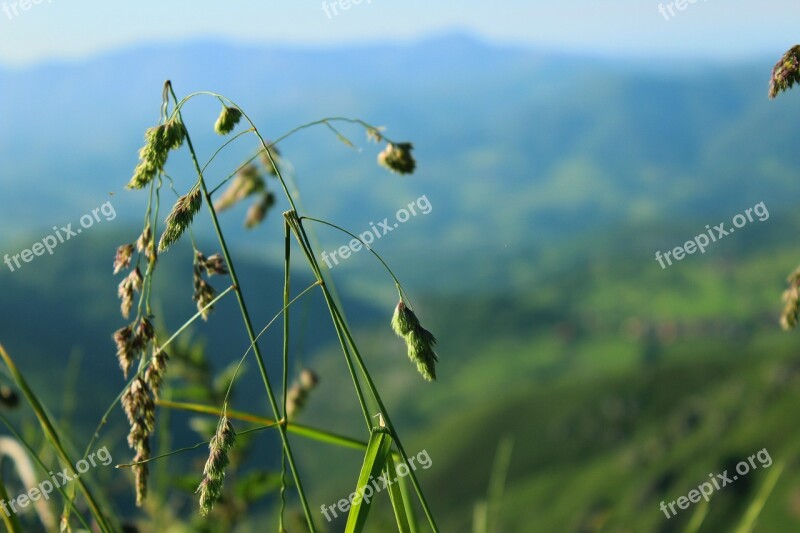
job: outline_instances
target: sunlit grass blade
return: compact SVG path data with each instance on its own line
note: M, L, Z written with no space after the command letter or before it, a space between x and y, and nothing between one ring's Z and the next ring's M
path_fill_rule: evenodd
M402 490L403 477L399 477L397 482L389 486L389 495L397 523L399 532L404 533L413 533L416 529L413 520L413 516L409 512L413 502L407 498L408 492ZM383 471L387 479L391 479L391 476L396 472L394 460L392 454L389 454L386 460L386 464Z
M500 519L501 509L507 476L510 465L514 442L512 437L507 436L501 440L498 446L495 457L490 480L487 498L488 507L487 510L487 531L491 532L504 530L500 525Z
M734 533L749 533L753 531L759 516L771 494L775 486L783 471L785 464L781 461L773 467L764 483L758 492L755 498L748 507L741 522Z
M709 501L702 501L697 507L683 533L698 533L710 509Z
M392 439L388 429L382 427L373 429L370 438L356 488L356 496L353 500L345 529L346 533L362 532L371 506L372 498L364 499L365 487L370 484L371 479L380 475L390 454Z

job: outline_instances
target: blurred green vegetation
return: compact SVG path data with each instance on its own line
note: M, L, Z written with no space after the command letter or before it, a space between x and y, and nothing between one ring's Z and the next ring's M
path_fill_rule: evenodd
M165 73L181 67L182 81L237 95L252 115L270 117L270 135L333 110L383 122L417 146L421 173L404 181L377 174L371 152L355 156L322 130L286 142L284 153L295 165L307 212L359 232L425 193L434 209L375 244L407 287L421 321L439 337L439 383L423 383L388 324L396 297L391 281L366 252L332 270L366 359L410 453L427 450L434 466L418 473L444 531L469 531L477 502L486 498L494 454L503 438L514 440L497 531L682 532L698 505L667 521L658 505L671 501L762 448L787 465L759 518L756 532L796 531L800 522L800 484L795 451L800 441L792 416L800 407L800 337L777 326L784 280L800 261L797 167L797 98L767 103L764 64L672 68L487 49L478 43L456 39L445 51L427 46L362 51L340 59L347 76L326 69L327 58L311 54L282 58L278 66L293 65L307 77L279 76L264 99L263 74L277 68L261 50L227 50L197 64L198 47L157 55L148 50L56 71L0 72L8 97L0 103L0 112L19 128L0 132L0 173L3 245L0 253L15 253L49 232L48 224L70 220L125 181L96 176L126 176ZM80 449L123 384L109 335L121 325L111 264L116 246L135 239L141 197L126 193L112 197L121 217L12 273L0 264L0 338ZM351 384L327 314L317 294L294 307L292 357L322 377L300 421L366 440ZM257 326L281 308L280 217L270 215L263 229L245 235L238 212L223 221L243 259L240 271ZM363 455L294 438L313 508L336 501L350 493ZM179 246L161 258L154 302L158 324L171 331L191 315L191 249ZM212 368L223 369L248 347L234 304L223 301L206 326L191 328ZM752 224L664 270L653 255L673 248L762 200L770 210L769 220ZM701 532L732 531L769 474L760 468L714 495ZM193 496L183 489L199 482L204 449L158 464L160 490L177 516L195 512ZM279 468L280 452L276 434L254 435L243 474ZM106 471L102 480L122 517L135 517L126 471ZM232 407L265 416L268 410L257 381L244 376ZM127 458L124 414L116 409L101 439L121 462ZM242 531L257 530L276 513L275 493L263 494L240 525ZM173 415L166 443L176 448L198 442L188 416ZM393 523L388 504L378 501L369 520L376 532ZM280 336L273 331L262 339L276 381ZM100 115L64 102L91 101L100 109L107 93L123 102ZM343 245L347 239L319 228L320 251ZM311 281L307 272L298 272L292 283L298 292ZM22 408L14 415L35 438L28 412ZM253 149L249 146L220 160L222 166ZM209 148L211 119L197 146ZM93 72L106 82L82 86ZM208 233L202 221L196 231L201 243ZM60 117L47 132L36 125ZM178 176L188 162L175 157ZM15 102L37 101L33 111ZM396 64L416 66L398 74ZM51 99L50 86L63 88Z
M453 290L412 292L420 318L439 337L440 381L433 385L422 382L388 326L393 301L381 292L350 293L347 306L371 367L412 453L427 449L434 467L419 473L445 531L469 529L474 505L485 496L494 451L502 437L512 437L515 443L500 515L504 530L631 531L682 531L696 506L667 521L657 505L677 499L706 479L763 448L790 466L782 475L759 520L757 531L783 531L800 520L800 478L792 468L800 433L792 429L791 415L800 407L800 362L797 335L780 331L777 320L784 278L800 260L800 247L791 243L799 218L778 213L766 220L662 271L647 240L632 237L642 228L603 229L550 251L540 262L531 262L528 288L519 291ZM95 234L59 251L59 260L40 259L15 274L0 303L4 323L0 335L54 412L60 415L63 369L56 363L77 348L83 353L76 384L82 392L65 429L80 444L121 386L109 334L119 323L109 262L120 236ZM355 399L346 393L349 379L325 314L311 311L315 301L295 314L303 339L294 352L322 378L301 421L362 438ZM329 503L349 493L361 454L300 441L298 447L313 502ZM155 301L166 324L177 324L192 312L188 249L162 256L162 283ZM759 469L715 495L702 532L734 528L767 473ZM204 342L209 359L220 368L243 353L231 348L230 340L240 335L234 309L221 304L207 327L192 334ZM246 261L242 284L279 297L280 274L268 264ZM256 384L243 380L234 407L266 415ZM255 440L271 459L251 456L248 468L276 468L278 445L275 435L259 435ZM101 443L114 445L121 461L128 453L121 444L125 424L121 412L115 413ZM174 416L170 441L175 448L196 442L185 417ZM685 221L668 229L678 243L694 235L698 224ZM276 504L269 494L253 510L254 516L272 516ZM373 524L391 523L390 507L377 504ZM119 503L128 497L120 473L110 482ZM61 319L53 324L30 319L44 307ZM258 316L268 316L269 298L256 304ZM345 283L358 269L333 271ZM190 454L173 465L197 464ZM378 275L364 280L367 287L381 283ZM191 472L171 483L188 484ZM278 334L266 344L277 349Z

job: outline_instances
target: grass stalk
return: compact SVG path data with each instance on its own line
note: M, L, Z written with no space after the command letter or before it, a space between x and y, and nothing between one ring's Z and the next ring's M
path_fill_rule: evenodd
M287 404L289 352L289 321L290 265L291 249L290 232L288 224L284 223L284 245L285 251L283 300L284 304L283 319L283 377L282 381L283 401L282 411L284 420L288 420ZM284 516L286 505L286 454L282 449L281 464L281 475L279 521L279 531L284 531Z
M319 265L314 255L303 227L295 212L291 212L285 215L292 225L297 239L303 248L314 272L318 276L325 300L333 317L334 323L343 333L352 351L353 356L363 376L371 395L378 406L387 426L391 433L403 461L409 468L411 480L429 523L434 531L438 531L435 520L420 485L416 475L410 467L407 454L391 421L386 408L360 353L353 337L336 303L333 299L323 279Z
M324 443L357 450L365 450L368 442L318 429L302 424L291 422L287 422L285 426L288 432L313 440ZM183 402L156 400L156 405L160 407L217 416L222 416L223 410L212 406ZM226 412L228 418L237 420L265 425L278 425L277 421L257 415L228 408Z
M253 343L253 349L271 409L276 419L280 418L280 412L259 345L255 339L255 334L250 316L231 256L214 207L209 190L205 182L201 168L189 134L187 129L184 136L197 174L202 193L209 211L214 228L232 281L242 317L250 342ZM279 430L282 443L295 483L306 520L311 532L315 532L315 527L307 500L291 449L286 430L285 425L281 423ZM169 89L177 106L177 98L170 84ZM180 115L180 110L176 112Z

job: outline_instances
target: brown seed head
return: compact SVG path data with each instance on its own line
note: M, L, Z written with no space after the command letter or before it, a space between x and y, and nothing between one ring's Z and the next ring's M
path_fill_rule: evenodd
M131 259L133 251L133 244L124 244L126 245L119 246L116 253L113 266L114 270L113 273L116 274L123 269L130 266Z
M166 250L173 244L179 240L182 235L192 222L194 217L199 210L202 204L202 194L198 186L185 195L179 198L168 216L166 220L166 228L163 233L159 242L159 251L162 252Z
M800 83L800 45L796 45L786 52L776 64L773 69L770 81L769 97L774 98L781 93L790 89L797 83Z

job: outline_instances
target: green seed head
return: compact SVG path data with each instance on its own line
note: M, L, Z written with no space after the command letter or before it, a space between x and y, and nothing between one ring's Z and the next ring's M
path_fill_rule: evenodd
M167 160L169 149L165 125L160 125L148 129L145 133L145 145L140 149L139 153L140 161L135 170L134 174L127 187L133 189L140 189L149 184L156 175L164 166Z
M239 109L234 107L224 106L214 126L216 132L220 135L225 135L231 132L235 128L236 124L240 121L242 114Z
M409 358L417 364L417 369L426 381L436 381L436 363L438 359L433 347L437 343L433 334L420 326L412 331L406 338Z
M401 300L396 307L392 322L392 327L396 334L404 339L406 343L409 357L417 366L419 373L428 381L436 381L436 363L438 359L433 347L436 343L436 338L431 332L422 327L414 312Z
M184 125L177 115L166 123L165 128L165 144L169 150L177 150L182 146L185 136L185 132Z
M411 309L408 308L402 300L397 305L391 323L393 329L398 336L404 337L416 328L419 327L419 322L416 316Z

